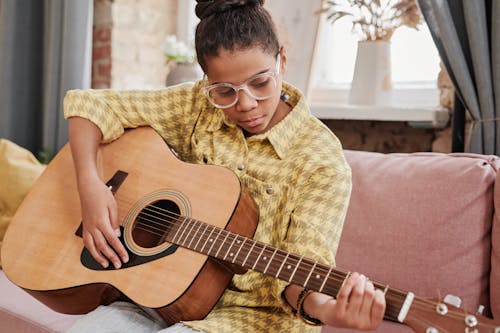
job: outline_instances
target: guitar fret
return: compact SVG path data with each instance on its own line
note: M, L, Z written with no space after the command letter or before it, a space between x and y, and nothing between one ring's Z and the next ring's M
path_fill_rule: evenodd
M180 235L178 240L178 244L183 244L183 240L182 240L186 232L189 227L189 220L190 219L186 218L183 223L184 227L182 232L181 235Z
M252 266L252 270L256 268L255 267L257 264L260 258L260 257L266 248L266 246L264 245L261 251L255 261L254 265Z
M245 265L249 256L253 249L256 243L254 240L252 243L252 245L246 256L244 262L243 260L242 266L245 267Z
M282 269L287 259L288 259L289 253L287 252L285 257L276 274L275 273L275 278L277 278L281 272Z
M302 262L303 257L302 255L296 265L294 270L288 281L288 282L292 282L291 281L295 275L296 272L298 267L299 267L301 260Z
M225 236L223 241L221 243L215 255L215 257L218 257L219 254L226 241L226 240L228 237L230 233L228 232L226 232L226 236Z
M327 272L332 269L330 266L326 265L316 264L311 279L308 284L310 289L313 289L319 291L321 286L322 286L323 281L323 277L326 273ZM314 279L312 278L314 275Z
M308 276L306 280L303 285L305 287L307 285L312 273L315 268L317 264L316 262L315 262L311 270L310 271Z
M273 253L268 263L263 271L264 274L266 274L269 267L269 266L273 260L274 257L278 249L276 248Z
M232 263L236 263L234 262L236 261L239 254L245 243L247 239L248 238L244 238L242 243L239 248L232 261Z
M189 240L189 237L195 224L194 224L192 219L188 219L189 222L186 223L188 223L188 227L186 227L185 234L181 235L181 237L180 241L184 247L188 247L184 244ZM183 241L182 238L182 237L185 237ZM188 228L189 226L189 230L188 232Z
M322 292L326 282L328 279L333 269L333 266L330 266L330 268L328 272L325 276L324 280L321 286L318 291L319 292L321 293Z
M224 256L223 260L226 260L228 254L229 254L232 247L237 238L237 236L236 236L231 243L228 249L228 251L226 251L226 255ZM231 251L232 257L233 255Z
M202 237L199 237L197 242L193 248L196 250L200 241L201 241ZM208 226L209 225L205 224L205 228L203 232L200 234L204 235ZM201 223L200 225L202 225Z
M173 242L177 244L179 242L175 240L180 230L182 229L187 218L183 218L185 219L179 223L179 227L176 232L172 239L172 243ZM182 232L181 233L182 235Z
M210 248L207 253L210 254L215 244L216 244L219 237L223 230L224 229L219 229L219 232L215 238L213 239L212 244Z
M283 267L286 268L282 270L279 277L283 280L288 282L291 278L295 268L295 266L298 261L298 257L292 254L291 254L289 255L288 255L285 261Z
M216 229L212 227L210 233L205 241L203 246L200 252L205 253L203 254L208 254L209 252L210 251L205 251L204 249L207 244L207 242L210 242L211 241L211 237L213 233ZM208 224L207 227L208 229Z
M192 242L197 238L196 235L198 234L199 230L202 226L202 224L197 221L196 221L193 223L198 224L198 227L195 233L192 235L191 240L187 246L188 248L193 249L193 247L191 247Z

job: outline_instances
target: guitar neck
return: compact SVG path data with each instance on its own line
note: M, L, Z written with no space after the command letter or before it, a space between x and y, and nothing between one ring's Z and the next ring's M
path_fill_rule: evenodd
M316 262L299 255L293 254L254 240L210 225L203 222L184 217L182 221L174 221L172 225L165 233L165 240L178 245L209 256L225 262L263 273L284 281L335 297L344 282L348 278L350 273L339 270L333 267ZM387 302L385 319L396 321L406 298L407 293L373 281L376 288L384 290Z

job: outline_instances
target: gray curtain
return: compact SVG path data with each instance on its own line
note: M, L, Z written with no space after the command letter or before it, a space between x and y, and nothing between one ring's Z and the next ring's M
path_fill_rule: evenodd
M91 56L93 0L0 0L0 137L8 139L30 150L36 155L45 154L51 155L67 142L67 126L62 113L62 102L65 92L72 88L90 88L91 70Z
M500 6L500 0L417 0L430 30L443 62L454 84L456 91L456 96L460 99L455 103L462 103L473 120L465 150L476 153L499 155L500 151Z

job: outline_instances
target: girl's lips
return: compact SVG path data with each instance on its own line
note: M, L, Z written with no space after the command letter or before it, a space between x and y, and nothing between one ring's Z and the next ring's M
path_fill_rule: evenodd
M247 127L254 127L260 125L262 122L263 117L258 117L249 120L241 121L241 123L245 125Z

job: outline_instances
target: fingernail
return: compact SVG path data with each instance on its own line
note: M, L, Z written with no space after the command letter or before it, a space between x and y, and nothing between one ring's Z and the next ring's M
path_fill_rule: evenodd
M122 259L123 262L126 263L129 261L129 257L127 256L123 256Z
M120 238L121 234L120 228L116 228L118 229L115 229L115 233L118 238L119 236Z
M101 264L103 267L104 268L108 268L108 262L102 261Z

